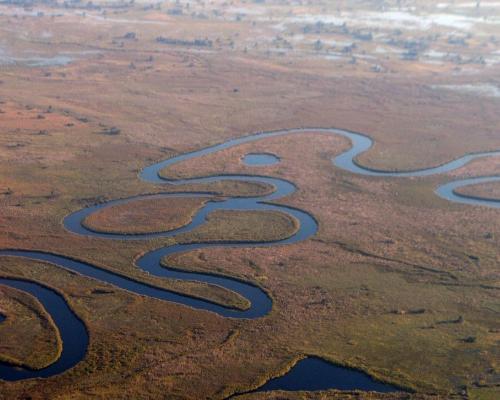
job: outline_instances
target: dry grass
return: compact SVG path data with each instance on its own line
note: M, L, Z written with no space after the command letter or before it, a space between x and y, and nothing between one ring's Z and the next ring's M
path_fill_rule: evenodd
M457 189L457 193L472 196L481 197L481 198L497 200L500 199L500 185L497 183L487 183L481 184L471 185Z
M260 242L275 241L286 238L290 236L298 230L298 221L286 214L270 211L238 211L224 210L222 211L215 211L208 215L207 219L207 223L201 226L192 232L183 234L178 236L177 240L181 242L208 242L227 241L240 242L244 241L253 242Z
M45 264L9 259L2 260L1 274L31 278L61 290L89 328L91 341L87 358L70 372L46 380L0 384L0 398L130 398L217 398L254 387L300 355L309 353L366 370L378 377L425 393L436 392L443 398L451 398L467 387L475 397L496 394L498 379L498 250L500 243L498 211L448 204L431 193L438 183L477 171L471 166L444 177L399 180L362 178L333 169L329 158L349 147L346 141L330 137L301 135L249 144L177 166L170 174L194 176L212 173L260 173L283 177L297 183L299 192L281 202L310 211L319 221L320 231L314 239L296 245L262 249L212 249L179 256L175 265L244 278L263 286L275 300L271 315L255 321L234 321L173 304L141 298ZM153 284L230 304L245 305L234 294L202 284L160 280L141 273L132 263L139 254L175 242L164 238L148 242L106 241L67 234L60 222L68 213L101 200L165 191L165 187L148 185L136 179L139 169L155 161L251 132L298 126L337 126L373 135L377 145L360 160L371 167L407 169L438 164L467 152L500 147L496 133L498 100L430 90L427 84L447 81L450 70L440 76L408 66L407 73L377 76L355 66L342 69L308 58L292 60L225 52L213 54L159 47L151 40L162 30L152 24L136 26L140 39L121 48L110 43L114 36L124 35L125 25L83 23L79 17L55 23L48 17L20 19L0 16L1 37L23 50L35 47L41 51L78 50L90 44L102 48L102 54L86 57L70 66L48 69L5 67L0 72L3 99L8 99L0 144L0 248L38 248L75 257ZM269 187L227 182L215 185L189 185L168 190L214 191L231 196L268 192ZM279 155L283 162L269 168L251 169L239 163L242 153L265 150ZM218 215L193 238L219 238L218 223L236 227L231 234L243 234L232 219ZM374 395L290 393L290 398L361 398ZM34 44L33 36L50 27L52 44ZM260 223L243 237L268 234L266 226ZM102 125L120 127L121 135L102 135ZM222 36L230 34L235 24L216 24ZM52 112L39 121L27 107L42 113L52 104ZM24 129L14 131L17 111ZM495 69L483 71L482 80L494 76ZM200 32L215 25L200 20ZM167 28L194 26L188 20ZM278 216L275 222L287 227L290 222ZM474 343L463 342L468 335L477 337ZM468 77L457 75L454 80L466 83ZM60 38L78 45L57 44ZM282 395L253 395L272 399ZM9 32L24 30L21 38ZM463 316L463 324L449 323ZM250 214L237 218L243 224ZM105 295L94 289L112 290ZM46 128L49 134L34 134ZM153 54L153 63L144 61Z
M206 198L168 198L166 199L146 199L124 204L113 206L100 210L86 218L83 223L87 228L101 232L122 233L126 234L137 233L143 233L162 232L172 230L183 226L189 223L198 210L204 205L207 200Z
M0 361L6 362L16 365L39 369L50 364L59 357L62 345L59 334L50 317L38 301L34 298L21 291L8 287L0 286L0 310L7 318L0 326L0 337L2 338L0 346Z

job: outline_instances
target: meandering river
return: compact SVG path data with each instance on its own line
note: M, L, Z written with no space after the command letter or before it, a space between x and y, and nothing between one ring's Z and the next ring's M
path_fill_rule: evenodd
M274 203L295 192L296 188L292 182L272 177L256 175L219 175L182 179L171 179L160 176L160 172L175 164L249 142L286 135L327 133L348 138L352 144L350 149L333 158L333 165L356 174L380 177L405 177L426 176L449 172L461 167L477 158L500 155L500 151L470 154L436 167L411 171L385 171L370 169L362 166L356 161L358 156L368 150L374 144L369 137L362 134L334 128L302 128L264 132L229 140L223 143L170 158L145 167L139 175L141 179L155 185L173 186L217 182L226 180L267 184L275 189L269 194L251 197L227 197L223 200L209 201L196 213L191 222L183 227L163 232L135 234L123 234L99 232L86 228L81 222L88 216L104 208L143 199L179 197L206 197L211 194L205 192L165 193L115 200L82 209L67 216L64 221L65 228L73 234L90 236L107 240L148 240L159 237L171 237L191 231L205 223L207 215L216 210L243 210L276 211L290 215L300 223L297 231L290 237L272 242L208 242L192 244L177 244L159 248L145 254L136 261L136 266L146 273L163 278L196 281L220 286L237 293L249 301L250 307L244 310L227 307L207 300L156 287L78 260L60 255L31 250L8 249L0 250L0 256L19 257L46 262L139 295L182 304L189 307L216 313L227 318L263 318L272 310L272 300L262 287L244 281L214 274L186 272L168 263L168 256L204 248L217 247L263 247L291 245L308 239L317 232L318 223L312 215L302 210ZM58 293L37 283L18 279L2 278L0 283L22 290L36 297L52 317L63 341L63 352L55 362L46 368L34 371L0 362L0 379L15 380L50 376L61 373L77 364L84 358L89 341L88 334L82 322L71 310L66 302ZM454 189L473 184L500 181L500 177L480 177L453 181L437 188L436 194L450 201L499 208L500 201L483 199L457 194ZM350 389L371 390L398 390L392 386L376 382L371 387L365 375L363 379L354 379L359 372L336 366L332 378L340 371L353 379ZM322 376L322 388L327 388L324 369L309 377ZM315 362L320 369L332 364ZM297 381L283 377L279 382ZM260 156L255 165L264 164ZM293 368L289 374L295 374L297 370ZM330 388L337 387L333 381ZM264 389L273 386L270 382ZM284 389L294 389L285 385Z

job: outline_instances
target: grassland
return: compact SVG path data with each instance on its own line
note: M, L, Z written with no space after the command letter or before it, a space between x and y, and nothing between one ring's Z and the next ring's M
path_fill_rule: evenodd
M183 242L206 242L229 241L240 242L244 241L255 242L269 242L287 238L297 231L298 227L298 222L294 218L282 213L270 211L216 211L208 215L207 219L207 223L192 232L180 235L177 240Z
M1 286L0 291L0 310L6 318L0 325L0 333L2 340L0 347L0 361L6 362L16 365L39 369L51 364L59 355L62 348L62 344L58 332L51 319L37 300L18 290ZM24 346L18 346L21 342Z
M45 264L10 258L0 259L0 275L33 279L61 291L91 332L87 357L71 371L45 380L0 384L0 399L160 398L166 395L174 399L223 398L235 392L247 390L288 369L297 357L309 354L364 370L386 381L416 390L416 394L384 395L339 392L247 395L240 398L377 399L493 398L498 394L499 288L500 219L496 210L451 204L434 196L433 188L451 179L495 172L496 160L483 160L444 176L412 179L365 178L333 168L330 158L349 147L346 140L328 136L303 134L244 145L180 164L165 173L171 176L197 176L215 173L257 173L290 179L299 191L280 202L309 211L319 222L319 232L313 239L295 245L269 248L213 249L178 255L169 261L182 268L219 273L245 279L262 286L274 300L273 312L265 318L246 322L226 319L178 305L143 298ZM477 75L458 73L453 65L431 66L418 62L390 61L391 73L374 73L363 61L353 65L300 55L285 56L215 47L210 51L157 44L155 38L161 35L221 35L225 42L253 37L252 21L176 18L157 11L132 10L102 21L72 15L64 18L0 16L0 38L21 54L34 50L43 55L72 51L76 58L72 64L55 67L2 66L0 117L0 247L5 248L40 249L75 257L145 282L242 308L246 302L233 293L200 283L161 280L140 272L132 262L148 250L175 243L172 238L143 242L107 241L68 234L60 223L67 214L85 206L112 199L165 191L165 187L146 184L137 178L138 171L149 163L252 132L300 126L336 126L372 135L376 146L359 161L374 168L410 169L443 163L467 152L500 148L497 135L499 99L452 91L436 91L430 85L496 82L497 67L480 66ZM0 353L39 367L57 354L56 335L30 298L2 287L2 313L19 316L19 326L0 324L2 343L12 343ZM295 230L294 222L281 215L213 213L207 226L176 240L187 241L228 238L261 239L285 237ZM133 220L135 229L161 229L185 223L198 204L176 204L177 216L169 209L155 227L139 209L108 209L87 222L100 229L125 230ZM217 184L168 187L168 191L210 191L222 196L269 193L268 187L230 182ZM269 151L281 157L278 165L254 169L240 163L244 153ZM112 19L145 19L157 22L132 25L138 40L121 40L131 26ZM140 205L156 212L165 208L159 202ZM275 35L267 25L256 22L263 35ZM112 126L120 129L119 135L109 135ZM29 344L42 351L35 357Z
M480 184L472 185L458 189L457 193L465 195L478 197L488 199L496 199L500 198L500 185L497 183L489 183L485 184Z
M161 232L175 229L183 226L190 222L195 213L204 205L207 199L199 198L172 198L170 199L156 199L152 200L145 199L126 204L116 205L101 210L87 217L83 222L84 226L95 231L113 233L144 233Z
M88 228L100 232L129 234L163 232L175 229L188 224L199 209L206 203L207 198L181 198L159 199L150 200L144 199L103 209L87 217L83 223ZM298 222L287 215L276 212L238 211L216 211L208 215L206 223L191 232L176 236L176 242L250 241L261 242L279 240L291 236L298 228Z

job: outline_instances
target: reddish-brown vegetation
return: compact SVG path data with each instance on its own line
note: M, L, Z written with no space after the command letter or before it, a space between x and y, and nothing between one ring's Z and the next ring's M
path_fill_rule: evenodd
M434 196L433 187L452 178L494 171L495 160L484 160L444 176L413 179L385 179L356 176L333 168L330 158L349 147L348 141L334 137L302 134L248 144L178 165L167 173L173 176L194 176L215 173L253 173L273 175L294 181L299 191L280 202L308 211L320 221L317 236L297 245L268 248L212 249L177 255L173 261L182 268L222 273L257 283L270 293L275 304L269 317L250 321L235 321L174 304L143 298L45 264L2 257L0 275L33 278L61 291L90 330L90 346L86 359L67 373L44 380L0 384L0 398L160 398L222 398L237 391L252 388L287 368L298 355L313 354L367 371L384 380L416 389L415 399L459 396L465 386L469 393L492 391L498 383L498 327L500 221L496 210L451 204ZM78 258L142 281L227 304L245 307L243 299L222 289L198 283L156 279L135 268L133 259L149 250L175 242L171 238L145 241L109 241L68 234L61 222L66 214L99 201L165 191L165 187L146 184L137 178L138 170L154 161L253 132L299 126L336 126L370 134L376 146L361 157L360 162L376 168L407 169L439 164L466 152L498 148L498 99L469 96L458 92L434 92L428 84L444 82L453 70L405 64L403 73L375 75L357 65L333 68L324 61L303 57L292 59L222 51L210 53L160 47L152 40L169 28L191 33L193 21L185 19L164 28L151 23L137 26L138 39L119 47L111 41L126 34L125 25L111 21L93 24L77 16L55 22L49 17L23 18L0 16L1 37L22 49L81 51L82 45L101 52L57 68L2 67L0 74L4 114L0 114L0 247L45 250ZM281 215L213 215L208 225L181 240L217 239L223 233L258 239L264 231L267 239L289 235L294 222ZM128 229L131 220L136 228L158 230L184 223L199 203L175 204L176 211L151 224L148 213L165 209L161 201L135 209L108 209L87 222L101 229ZM45 341L47 354L54 354L54 336L50 329L30 328L42 323L30 320L21 326L0 325L2 343L11 343L2 353L34 365L40 361L13 347ZM226 195L246 195L270 191L261 185L228 182L216 184L169 187L171 191L211 191ZM265 150L276 154L283 160L275 166L253 169L239 162L244 153ZM292 398L403 398L399 396L327 393L285 395ZM239 24L199 20L199 31L214 29L226 36ZM30 39L49 27L55 36L45 44ZM1 309L6 311L17 294L9 291ZM102 135L103 130L117 126L119 135ZM247 395L251 398L277 398L283 394ZM494 69L484 70L481 80L496 75ZM267 233L265 221L274 223L275 231ZM147 18L159 20L158 12L149 11ZM250 24L241 29L241 37L250 32ZM30 312L16 309L16 314L27 317ZM469 79L459 74L453 78L458 82ZM249 229L248 217L259 222ZM474 344L463 340L474 335ZM18 336L25 327L32 332Z

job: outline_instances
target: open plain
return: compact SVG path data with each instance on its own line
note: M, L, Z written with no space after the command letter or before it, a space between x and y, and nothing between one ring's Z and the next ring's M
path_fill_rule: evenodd
M258 319L237 319L137 294L40 260L0 255L0 277L30 280L57 291L87 328L89 342L85 357L72 368L50 377L12 381L0 380L0 399L224 399L235 394L234 399L497 399L500 394L500 209L453 203L436 195L435 188L453 180L498 174L500 157L483 157L443 174L409 177L366 176L336 167L331 160L351 147L349 139L313 128L338 128L370 136L374 146L354 159L359 165L372 170L405 171L438 166L467 154L500 150L500 6L498 2L365 1L258 1L68 2L21 2L0 0L0 249L37 250L78 260L142 283L240 310L250 309L249 301L238 292L201 281L162 278L138 268L137 261L148 252L166 246L211 242L214 246L173 254L161 262L185 271L229 277L256 285L272 300L272 311ZM259 246L263 242L280 242L300 232L297 219L281 211L217 210L191 231L139 241L126 237L182 228L207 204L270 195L274 187L261 182L236 179L164 185L138 179L142 170L153 163L255 133L306 127L302 132L256 140L181 161L160 171L161 177L178 180L215 175L259 175L292 182L297 191L272 202L308 213L317 223L318 231L306 240L292 244ZM39 370L57 360L64 345L53 320L34 296L0 283L0 361ZM291 369L296 362L311 355L358 370L402 390L392 393L328 390L247 393ZM81 222L88 230L124 236L115 240L73 233L64 226L65 217L81 209L128 197L127 202L98 210ZM500 200L500 182L465 186L456 193ZM280 162L269 166L248 166L241 160L249 152L278 155ZM181 197L146 198L165 193L182 193ZM216 246L231 242L248 243L241 247Z

